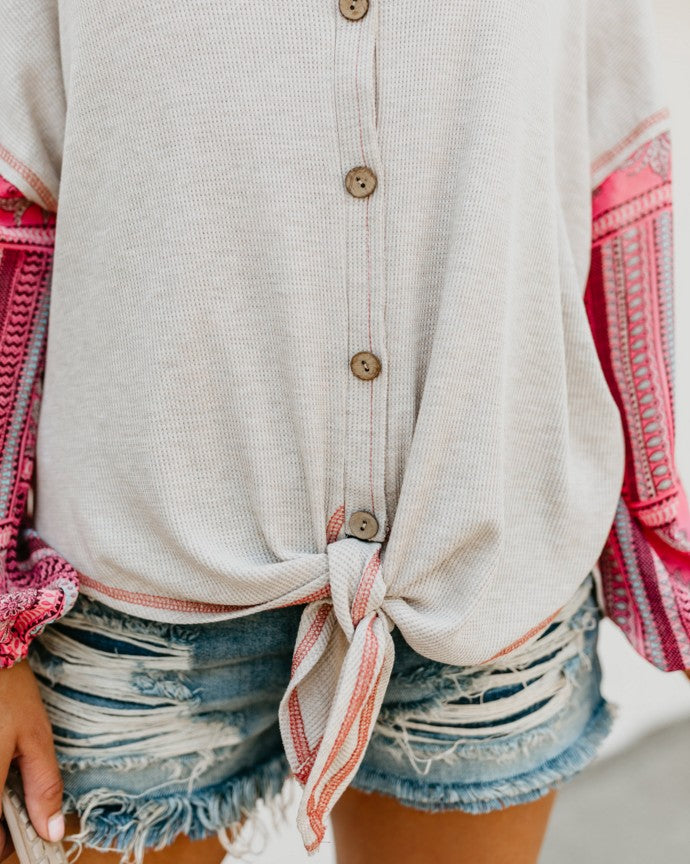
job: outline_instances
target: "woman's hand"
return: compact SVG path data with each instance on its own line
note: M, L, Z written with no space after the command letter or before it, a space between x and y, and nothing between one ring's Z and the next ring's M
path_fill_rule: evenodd
M64 818L61 812L63 785L55 753L51 726L41 698L36 680L28 662L24 660L7 669L0 669L0 790L4 788L11 759L16 758L20 770L28 813L35 830L44 840L59 841L64 835ZM0 830L0 861L9 853L9 839L4 825Z

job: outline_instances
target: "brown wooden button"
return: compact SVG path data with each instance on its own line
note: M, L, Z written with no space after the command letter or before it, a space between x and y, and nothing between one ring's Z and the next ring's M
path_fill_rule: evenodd
M339 9L342 15L346 18L353 21L361 19L367 13L369 5L368 0L339 0Z
M351 359L350 366L352 371L355 376L363 380L371 380L375 378L379 375L381 368L381 364L379 358L372 353L365 351L356 353Z
M379 527L378 522L372 513L366 511L354 511L351 516L348 523L351 535L364 539L370 539L377 534Z
M376 176L372 170L366 166L357 166L348 172L345 179L345 185L349 193L355 197L360 198L369 196L374 190L377 184L377 180Z

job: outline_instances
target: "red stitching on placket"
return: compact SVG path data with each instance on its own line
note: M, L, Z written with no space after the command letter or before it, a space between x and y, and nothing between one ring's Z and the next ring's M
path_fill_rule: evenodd
M372 324L371 308L372 304L372 277L369 199L368 196L365 200L365 251L367 270L367 310L368 350L373 352ZM359 82L360 51L363 31L361 29L358 35L357 50L355 66L355 88L357 104L358 126L361 158L362 164L366 164L366 157L363 138L363 127L361 109L361 94ZM369 468L370 490L370 510L375 513L375 501L373 471L374 404L374 379L370 383L370 413Z

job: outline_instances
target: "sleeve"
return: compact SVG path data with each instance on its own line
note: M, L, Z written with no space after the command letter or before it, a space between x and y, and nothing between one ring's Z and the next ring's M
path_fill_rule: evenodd
M73 605L77 596L79 584L77 572L37 535L30 523L32 512L31 499L36 437L45 354L56 214L29 200L7 179L0 176L0 460L0 563L0 668L9 667L26 656L31 641L49 623L64 615Z
M0 174L31 201L51 211L56 211L65 123L66 103L61 60L57 0L3 0L0 10Z
M610 532L598 561L604 612L620 628L637 652L663 671L690 669L690 517L686 493L675 463L674 365L674 262L670 111L665 103L651 3L646 0L599 0L591 3L588 40L589 110L591 153L592 218L591 262L584 298L589 322L603 371L621 414L626 454L623 486Z

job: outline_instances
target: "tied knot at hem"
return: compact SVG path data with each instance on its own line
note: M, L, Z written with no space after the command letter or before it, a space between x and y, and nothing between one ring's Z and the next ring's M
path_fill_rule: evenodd
M295 777L303 788L297 816L297 824L306 850L311 853L318 848L325 833L327 816L355 774L363 758L386 691L394 660L393 623L382 607L388 592L381 570L381 542L371 542L348 536L327 545L330 595L307 603L303 611L295 645L290 681L279 706L279 723L286 754Z
M375 612L385 621L390 632L394 625L382 608L385 599L388 592L388 587L383 577L381 562L381 542L364 541L354 537L348 536L327 545L327 552L331 601L338 623L350 643L356 628L365 617Z

